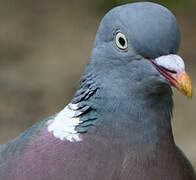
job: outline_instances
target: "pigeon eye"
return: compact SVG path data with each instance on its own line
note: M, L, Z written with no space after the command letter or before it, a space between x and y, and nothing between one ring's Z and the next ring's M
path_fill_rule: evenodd
M128 41L126 37L123 33L118 32L116 35L116 44L118 48L122 50L126 50L128 47Z

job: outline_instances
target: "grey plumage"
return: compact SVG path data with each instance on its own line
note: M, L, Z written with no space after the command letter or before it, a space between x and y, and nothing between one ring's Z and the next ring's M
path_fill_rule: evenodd
M75 114L69 119L64 113L61 117L76 122L79 117L78 123L70 124L75 126L74 131L70 132L70 136L74 134L81 136L82 140L77 143L78 137L72 142L67 139L60 140L56 138L55 134L48 131L48 126L56 121L57 114L39 123L14 140L0 148L0 179L13 180L34 180L36 175L36 180L93 180L175 180L196 180L195 174L191 165L180 150L176 146L173 137L171 122L172 111L173 107L172 92L170 78L175 80L175 71L168 70L169 73L165 75L160 73L155 67L151 61L157 57L165 55L176 54L179 48L180 42L180 31L176 20L173 14L166 8L157 4L148 2L137 3L129 4L117 7L108 12L101 22L96 36L94 46L91 57L80 82L81 84L68 107ZM118 33L122 33L124 38L121 39L122 47L118 48L116 37ZM21 152L14 153L15 147ZM64 133L71 130L67 128ZM166 67L163 72L167 71Z

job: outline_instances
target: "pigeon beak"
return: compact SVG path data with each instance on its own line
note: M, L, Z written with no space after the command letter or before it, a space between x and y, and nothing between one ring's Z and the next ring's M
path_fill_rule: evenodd
M185 71L185 67L184 62L180 56L171 54L173 55L160 56L154 60L150 60L151 62L160 73L163 76L175 87L183 94L190 98L192 97L192 84L190 79L188 75Z
M189 98L193 97L192 96L192 84L190 79L187 73L185 72L180 72L177 76L177 83L175 85L176 88L185 95Z

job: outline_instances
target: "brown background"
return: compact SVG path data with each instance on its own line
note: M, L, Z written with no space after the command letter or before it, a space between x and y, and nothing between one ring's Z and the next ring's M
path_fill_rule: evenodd
M71 99L77 87L78 81L82 73L90 55L97 27L105 11L112 7L113 5L121 3L121 1L93 1L87 0L79 1L75 0L71 1L61 0L54 1L50 0L17 0L13 1L5 0L0 0L0 144L7 142L29 127L33 124L58 111L66 105ZM183 150L196 168L196 98L189 100L174 90L175 108L173 121L173 125L176 142ZM178 19L182 34L182 39L181 48L179 53L185 61L187 71L192 78L193 88L196 89L196 51L195 47L196 37L196 7L189 1L176 0L171 4L166 1L160 1L161 3L170 7L173 11Z

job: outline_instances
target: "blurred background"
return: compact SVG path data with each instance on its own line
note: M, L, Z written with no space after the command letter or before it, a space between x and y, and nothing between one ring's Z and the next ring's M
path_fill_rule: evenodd
M29 127L33 124L54 113L62 109L71 99L77 87L79 79L90 56L95 34L100 21L104 14L113 7L132 0L80 0L82 1L74 0L70 1L66 0L41 0L0 0L0 144L7 142ZM154 1L166 6L173 11L177 18L181 29L182 38L180 51L179 53L185 61L187 71L192 78L193 88L196 89L196 52L195 48L196 34L196 0L158 0ZM192 100L188 100L183 96L174 90L175 109L173 120L173 126L176 143L181 147L196 169L196 96Z

